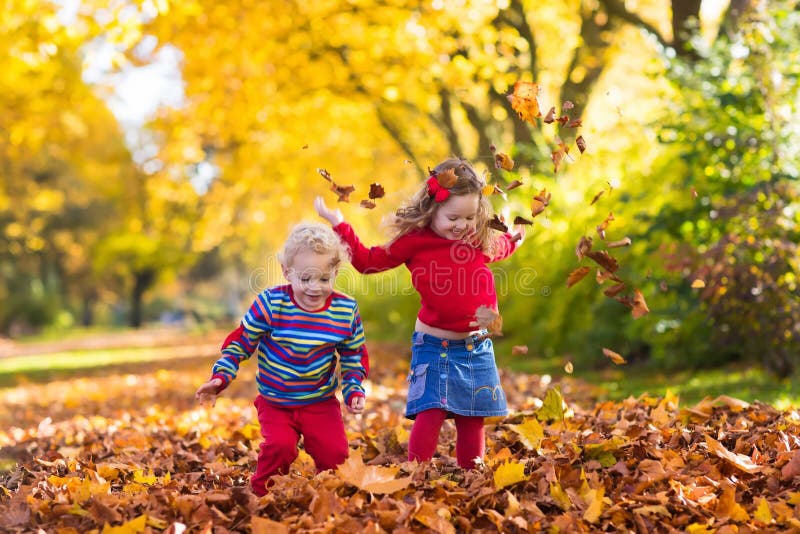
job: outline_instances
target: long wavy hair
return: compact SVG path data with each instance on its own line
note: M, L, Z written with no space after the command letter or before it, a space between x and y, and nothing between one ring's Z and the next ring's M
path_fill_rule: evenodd
M439 175L448 170L453 169L458 181L449 189L451 195L464 195L477 194L479 198L479 204L476 216L476 232L473 238L474 244L487 254L491 254L494 248L494 241L488 223L491 217L491 205L488 200L483 194L483 190L486 184L467 160L460 158L450 158L438 164L429 174ZM388 227L394 232L393 241L412 231L429 227L433 217L440 205L428 192L427 183L423 183L421 187L410 200L397 210L393 220L389 221Z

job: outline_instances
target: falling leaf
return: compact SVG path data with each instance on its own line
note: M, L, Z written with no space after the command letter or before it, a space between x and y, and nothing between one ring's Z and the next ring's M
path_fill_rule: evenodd
M551 153L551 159L554 165L554 173L557 173L561 163L564 158L568 156L569 148L560 138L556 137L556 147Z
M604 269L598 269L596 273L596 281L598 285L602 285L604 283L609 280L613 280L619 283L623 283L623 280L618 277L614 274Z
M523 355L528 354L529 348L528 350L528 346L524 345L513 345L511 351L512 355Z
M513 170L514 166L514 160L510 158L507 154L503 153L496 153L494 156L495 163L495 167L499 169L503 169L507 171Z
M505 195L504 191L498 186L495 184L487 184L482 190L482 196L489 196L494 194L497 195Z
M595 204L600 197L605 193L605 190L601 190L597 193L596 193L590 202L590 206Z
M567 128L576 128L582 126L582 119L578 118L569 121L566 125Z
M596 226L596 230L601 239L604 240L606 239L605 231L611 222L615 220L613 214L614 213L609 213L609 215L605 218L603 222Z
M520 216L515 216L513 223L515 225L533 225L533 221L532 221Z
M545 123L550 124L555 121L555 108L553 105L543 119L544 124Z
M691 288L695 289L699 289L707 287L706 286L706 282L701 279L694 279L691 284Z
M342 186L332 183L331 190L338 195L338 202L349 202L349 195L355 191L355 187L351 185L347 186Z
M581 237L575 249L576 256L580 262L586 254L591 251L592 247L592 238L587 236L581 236Z
M377 199L385 197L385 191L382 185L373 182L370 186L370 190L368 195L369 199Z
M514 179L506 188L506 192L510 191L522 185L524 183L518 179Z
M564 367L564 371L568 374L572 374L574 370L574 366L573 363L568 361L565 365Z
M500 489L527 480L527 478L524 472L524 464L519 462L510 461L499 465L494 473L494 478L495 488Z
M364 464L359 451L351 451L347 460L337 468L336 472L346 482L367 492L381 494L390 494L406 488L411 482L411 477L395 478L400 468L399 466L388 467L378 466L368 466Z
M376 207L376 203L374 201L365 199L360 202L360 206L364 208L370 209L374 209Z
M547 192L546 188L544 188L540 191L534 196L531 202L531 213L534 218L543 211L549 205L552 194Z
M565 417L564 403L560 388L556 386L548 388L542 406L537 410L536 415L540 421L549 421L554 420L559 421L563 421Z
M626 287L626 283L618 283L604 290L604 295L609 297L613 297L618 294L622 292Z
M568 100L562 103L562 111L563 111L575 108L574 107L574 103Z
M302 149L308 149L309 145L307 144L306 144L302 146Z
M605 251L590 251L583 254L590 258L606 270L612 273L616 272L619 268L618 261Z
M502 219L498 214L494 214L487 224L491 228L503 232L508 232L508 227Z
M691 194L693 199L696 199L698 196L698 194L694 186L692 186L691 189Z
M332 182L332 179L330 174L326 169L322 168L316 168L317 172L325 179L328 181Z
M625 359L618 353L612 350L606 348L602 348L603 354L611 360L615 364L619 365L627 363Z
M568 276L567 283L567 287L570 288L575 284L580 281L590 272L590 268L587 266L581 266L571 272Z
M582 136L578 136L575 141L580 153L584 153L586 149L586 143L583 137Z
M520 118L525 121L535 124L534 119L541 116L540 106L538 100L540 89L539 85L531 82L517 81L514 86L512 94L507 96L511 104L513 110L517 112Z
M639 289L635 289L634 292L632 314L633 318L637 319L649 313L649 309L644 298L644 297Z
M608 242L606 246L608 248L617 248L621 247L630 246L632 242L630 238L626 236L622 239L614 241Z

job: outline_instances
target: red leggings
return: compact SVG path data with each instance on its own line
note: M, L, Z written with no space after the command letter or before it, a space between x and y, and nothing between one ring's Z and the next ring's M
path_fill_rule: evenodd
M446 410L438 409L431 409L420 412L416 417L410 434L408 449L408 460L427 461L431 459L436 450L440 430L447 414ZM485 441L483 421L483 417L454 415L457 433L456 444L456 454L458 465L468 470L475 467L475 458L483 458L485 451Z
M296 408L284 408L269 404L260 394L255 401L263 441L260 445L256 469L251 479L253 492L260 496L265 495L269 477L273 475L286 473L298 454L297 447L300 435L304 435L304 450L313 458L318 471L336 468L348 458L349 450L339 403L336 398Z

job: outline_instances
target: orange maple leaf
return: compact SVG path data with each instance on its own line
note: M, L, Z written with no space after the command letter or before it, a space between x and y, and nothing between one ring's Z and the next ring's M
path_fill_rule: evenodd
M458 178L454 170L455 169L448 169L435 175L441 187L447 189L455 185Z
M511 104L513 110L517 112L520 118L525 121L535 124L534 118L541 117L541 111L538 98L541 88L538 84L531 82L517 81L514 86L513 94L506 96Z

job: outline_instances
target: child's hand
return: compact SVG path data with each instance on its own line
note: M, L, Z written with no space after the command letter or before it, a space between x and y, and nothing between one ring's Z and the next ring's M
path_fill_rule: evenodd
M222 381L218 378L213 378L200 386L195 393L195 398L201 405L213 407L215 404L219 388L222 386Z
M361 414L364 410L365 402L365 398L361 396L355 396L351 398L350 404L347 407L348 411L353 414Z
M342 213L339 209L333 210L329 209L321 196L317 196L314 201L314 206L318 214L329 222L333 227L344 221L344 217Z

